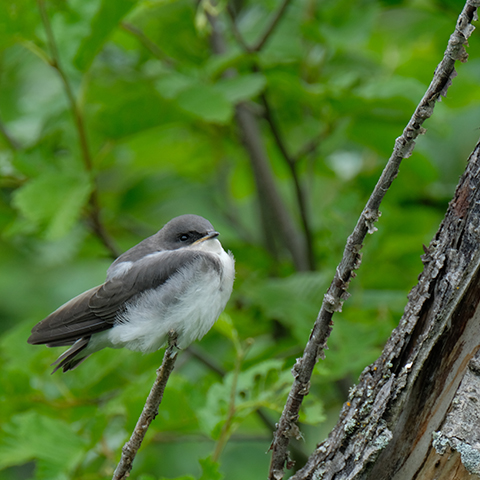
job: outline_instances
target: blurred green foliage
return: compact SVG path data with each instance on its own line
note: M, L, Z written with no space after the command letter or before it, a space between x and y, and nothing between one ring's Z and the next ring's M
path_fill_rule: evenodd
M390 153L438 65L463 3L456 0L360 0L292 1L262 49L248 53L237 37L251 47L261 36L280 2L234 1L236 36L224 0L215 6L208 1L50 0L44 5L58 52L60 71L50 65L55 55L40 14L41 0L0 2L0 262L0 467L2 479L95 480L111 477L123 444L135 425L163 353L144 356L128 351L101 351L72 373L50 375L50 365L60 351L26 345L31 327L65 301L102 281L112 255L92 225L96 208L91 196L96 194L100 222L121 251L130 247L177 215L193 212L207 217L221 233L222 244L236 256L237 274L234 292L224 315L193 352L182 353L167 388L163 404L134 463L134 479L265 479L271 434L264 417L274 424L281 411L292 380L290 369L303 348L347 239ZM336 319L325 360L318 364L300 419L306 440L297 446L307 454L328 434L348 390L364 367L375 359L402 313L407 294L421 270L422 243L428 244L441 220L457 180L478 137L480 94L480 41L472 35L469 62L461 66L446 99L439 103L412 157L405 162L382 207L379 231L366 240L361 268L350 288L352 296ZM235 116L236 105L242 101L261 119L259 125L276 184L299 231L302 227L291 172L267 121L262 119L266 98L285 147L294 158L311 225L316 271L296 272L287 249L266 246L258 202L258 190ZM225 42L225 52L217 56L211 51L212 15ZM83 151L79 139L79 117L86 127L86 141ZM65 81L70 88L75 108L66 94Z

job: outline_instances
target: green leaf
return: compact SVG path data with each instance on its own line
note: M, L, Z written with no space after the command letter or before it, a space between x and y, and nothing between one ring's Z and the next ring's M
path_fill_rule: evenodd
M242 372L238 375L235 396L235 407L234 424L238 422L260 407L266 407L280 411L292 381L291 372L282 370L284 361L271 359L257 364ZM233 382L235 373L231 372L224 377L223 383L216 383L208 390L206 406L199 410L199 416L200 424L206 432L216 438L228 413Z
M102 47L109 37L111 33L117 26L119 22L130 10L136 4L136 0L102 0L101 6L92 20L90 27L90 35L83 40L78 49L74 59L74 63L77 68L82 71L87 70Z
M229 68L238 66L243 60L247 58L247 54L241 51L232 49L232 51L217 55L211 56L207 61L204 66L204 70L210 78L217 77Z
M233 78L220 80L215 85L215 89L219 92L229 101L234 104L238 103L238 102L250 99L256 96L265 88L266 80L262 74L256 73L254 74L238 76Z
M326 420L326 417L323 405L319 399L311 396L308 396L304 401L301 408L300 413L300 422L304 424L317 425L322 422Z
M207 122L223 124L227 123L233 115L233 108L230 102L226 100L224 96L213 86L197 84L181 92L177 99L178 105L183 109Z
M397 76L393 76L389 78L381 78L365 84L354 91L361 97L368 100L375 99L389 99L397 97L404 98L410 100L415 104L422 98L426 87L418 80L406 77Z
M37 478L42 478L52 480L69 478L68 473L72 472L86 452L87 444L69 425L61 420L48 417L33 411L30 411L13 416L9 422L3 426L3 430L0 440L0 469L16 465L20 465L33 460L38 460L38 473Z
M219 463L214 461L210 456L203 459L198 459L202 469L202 474L199 480L221 480L225 477L219 472Z
M157 90L163 98L170 99L177 97L179 93L183 91L194 84L197 81L191 77L181 74L177 72L173 72L169 74L164 76L157 81L155 85Z
M172 478L163 477L163 476L159 478L151 475L141 475L138 480L195 480L195 477L194 477L190 475L183 475L178 477Z
M274 318L279 320L290 327L298 340L303 342L307 339L321 305L324 293L328 285L329 277L326 272L306 272L304 273L297 273L285 278L275 278L260 281L254 285L245 284L249 298L262 309L267 318Z
M13 200L13 205L19 210L26 220L36 227L42 229L46 239L56 239L66 234L73 226L81 214L81 210L88 200L92 187L87 174L82 172L73 173L69 172L48 172L32 180L16 191Z
M14 2L0 2L0 49L3 50L14 43L20 38L24 38L30 36L32 31L35 29L40 21L38 13L35 8L32 8L32 3L28 0L17 0Z

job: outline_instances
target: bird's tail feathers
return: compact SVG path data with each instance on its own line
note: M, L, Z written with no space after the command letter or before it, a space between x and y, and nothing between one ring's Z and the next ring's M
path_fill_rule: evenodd
M58 369L62 368L64 373L65 372L72 370L82 363L90 355L80 356L81 352L86 348L89 342L91 337L87 336L88 337L83 337L76 341L71 348L70 348L59 357L58 357L56 361L51 364L51 366L56 366L52 372L53 375Z

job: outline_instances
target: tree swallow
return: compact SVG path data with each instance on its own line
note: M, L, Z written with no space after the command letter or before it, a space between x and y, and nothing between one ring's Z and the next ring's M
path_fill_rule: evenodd
M72 346L51 365L57 365L52 373L61 368L64 372L74 369L91 354L106 347L128 349L145 353L153 352L166 344L170 332L176 334L176 346L180 349L185 348L195 340L203 337L213 325L225 307L232 291L234 276L234 260L231 253L226 253L217 238L219 234L207 220L197 215L182 215L171 220L157 233L141 242L117 258L108 269L105 283L83 293L64 304L34 327L28 340L29 344L45 344L49 347Z

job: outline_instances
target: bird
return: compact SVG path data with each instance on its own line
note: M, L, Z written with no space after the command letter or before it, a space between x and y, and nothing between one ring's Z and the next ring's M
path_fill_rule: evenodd
M198 215L188 214L173 218L156 233L142 241L118 257L107 270L106 282L82 293L64 304L33 327L28 343L34 345L44 344L48 347L70 346L52 365L54 374L60 368L65 372L74 369L92 354L106 347L128 349L145 353L150 353L163 347L171 337L175 337L174 346L179 350L184 349L194 341L201 338L208 332L224 309L232 293L235 273L234 257L231 252L226 252L217 238L219 234L208 220Z

